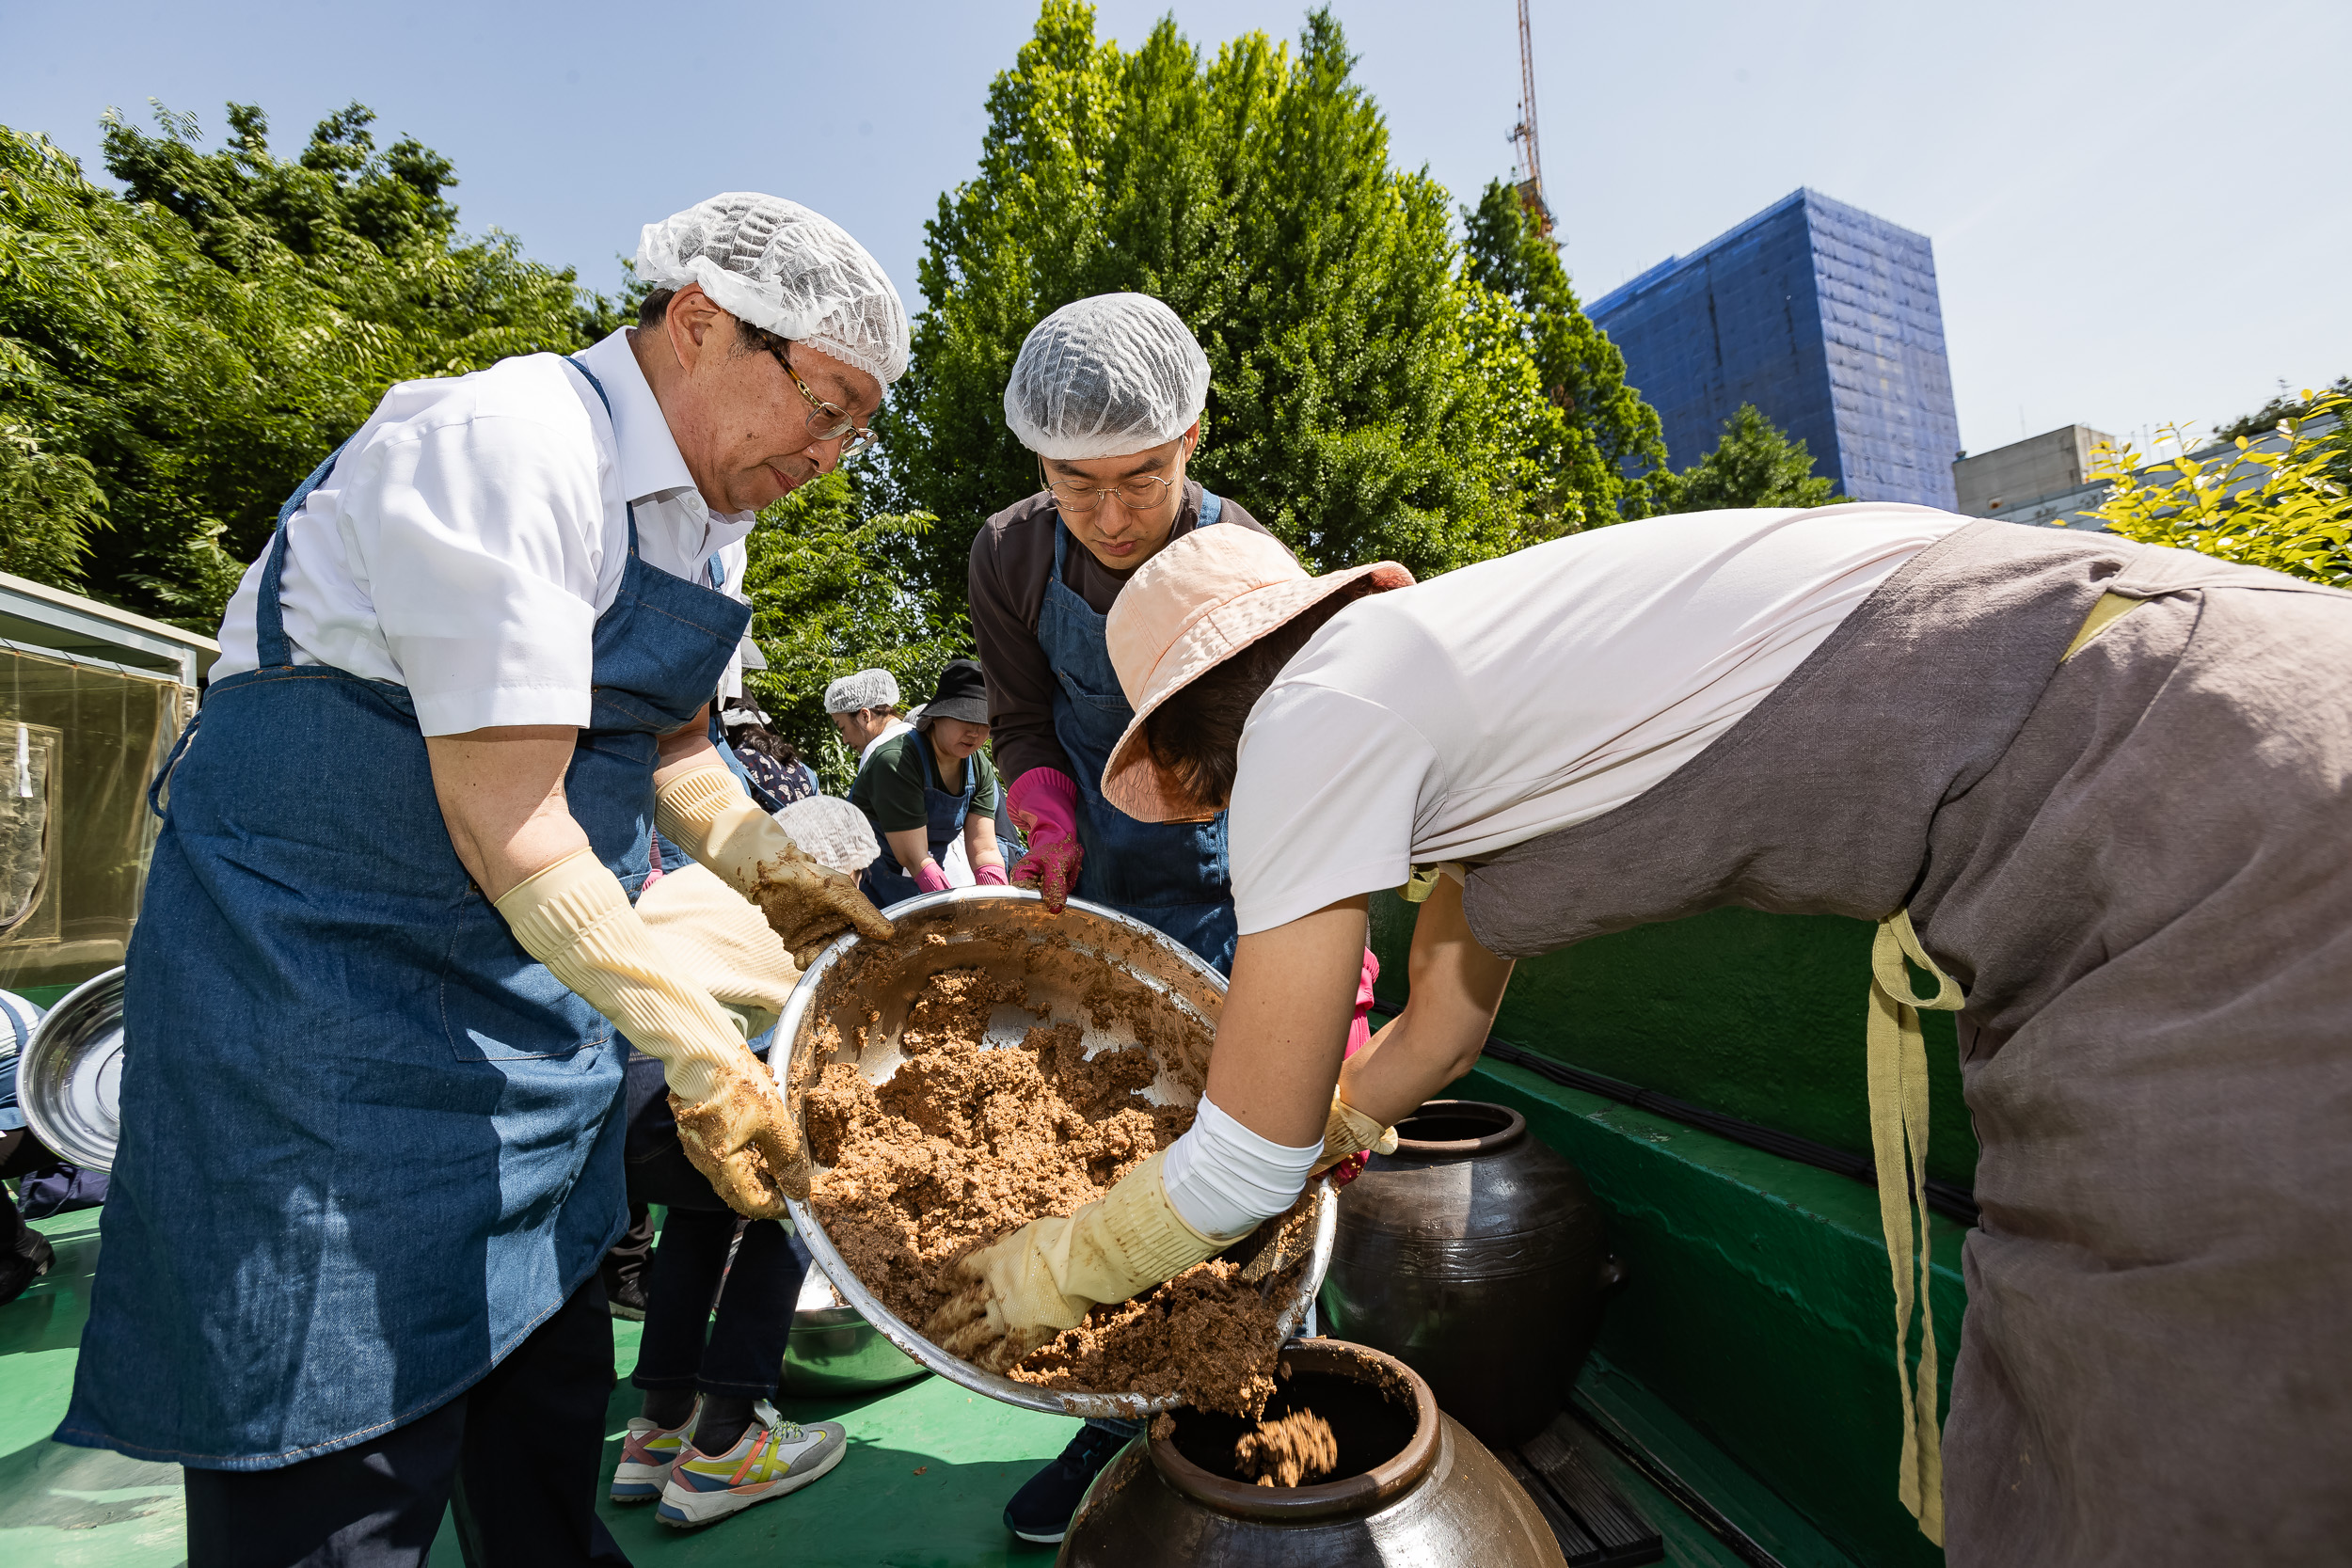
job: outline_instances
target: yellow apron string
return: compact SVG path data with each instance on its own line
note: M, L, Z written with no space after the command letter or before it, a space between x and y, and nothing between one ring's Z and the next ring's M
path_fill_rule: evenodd
M1450 872L1459 880L1464 877L1464 868L1460 863L1442 863L1416 867L1407 882L1398 888L1397 893L1405 902L1416 904L1425 902L1435 890L1438 882Z
M1930 1301L1930 1237L1923 1196L1929 1128L1929 1085L1919 1007L1955 1012L1966 1004L1961 990L1928 958L1904 909L1880 922L1874 941L1867 1043L1869 1119L1883 1228L1893 1275L1896 1320L1895 1357L1900 1387L1903 1433L1898 1496L1931 1543L1943 1544L1938 1357ZM1906 1351L1914 1301L1914 1217L1917 1221L1916 1280L1922 1327L1922 1349L1915 1394ZM1934 998L1916 998L1903 962L1906 957L1938 982Z
M1895 1353L1902 1406L1903 1436L1898 1496L1931 1543L1943 1544L1938 1359L1932 1321L1928 1219L1923 1203L1930 1108L1926 1059L1918 1008L1955 1012L1966 1005L1961 990L1926 955L1905 909L1881 921L1874 940L1867 1042L1869 1118L1882 1222L1893 1276L1897 1327ZM2097 601L2061 657L2060 664L2144 601L2108 592ZM1915 1268L1922 1326L1922 1354L1915 1390L1906 1353L1914 1299ZM1906 957L1938 983L1934 998L1915 997L1903 960ZM1917 1239L1916 1263L1913 1255L1915 1215Z
M2061 665L2108 626L2145 601L2109 593L2103 595L2096 603L2061 657Z

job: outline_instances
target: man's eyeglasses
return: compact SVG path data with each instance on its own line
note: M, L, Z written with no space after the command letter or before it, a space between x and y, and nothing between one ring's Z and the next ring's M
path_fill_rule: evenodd
M771 353L811 406L807 420L809 430L819 441L842 439L840 456L844 460L873 446L878 438L872 429L858 427L853 419L841 409L818 396L790 366L786 349L771 349Z
M1106 496L1116 495L1124 509L1135 513L1148 512L1161 505L1175 483L1156 476L1143 476L1123 481L1116 486L1091 487L1066 481L1047 479L1047 484L1063 511L1074 514L1088 513L1099 508Z

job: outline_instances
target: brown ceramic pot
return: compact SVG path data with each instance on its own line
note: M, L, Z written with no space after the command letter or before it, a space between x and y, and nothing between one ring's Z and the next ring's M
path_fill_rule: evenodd
M1232 1568L1363 1568L1373 1565L1457 1565L1467 1568L1565 1568L1556 1538L1535 1505L1493 1455L1439 1409L1426 1384L1397 1360L1363 1347L1326 1338L1295 1341L1281 1352L1283 1374L1266 1412L1269 1418L1303 1408L1326 1417L1340 1443L1335 1478L1293 1489L1248 1484L1233 1467L1233 1444L1251 1423L1190 1408L1173 1413L1173 1433L1133 1442L1098 1477L1073 1517L1057 1560L1058 1568L1153 1568L1211 1563Z
M1342 1194L1336 1245L1322 1297L1327 1331L1391 1354L1427 1379L1443 1409L1491 1447L1515 1447L1542 1430L1556 1417L1597 1332L1605 1292L1622 1276L1622 1267L1606 1255L1601 1212L1576 1166L1529 1134L1523 1116L1501 1104L1433 1100L1398 1125L1399 1147L1392 1156L1375 1156Z

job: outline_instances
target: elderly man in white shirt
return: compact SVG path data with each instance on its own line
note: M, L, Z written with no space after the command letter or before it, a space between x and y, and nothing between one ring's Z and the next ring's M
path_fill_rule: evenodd
M684 1149L719 1195L744 1214L772 1217L807 1181L801 1143L764 1069L746 1048L804 953L845 927L889 931L848 879L808 858L747 796L709 745L709 707L750 618L711 570L767 504L837 464L908 359L904 306L870 255L824 217L772 196L720 196L645 230L637 275L655 285L639 322L574 357L525 355L468 376L402 384L294 495L230 605L206 705L169 769L167 804L127 967L125 1131L73 1399L58 1439L186 1465L190 1561L421 1563L447 1503L490 1561L625 1561L593 1514L612 1355L596 1263L622 1228L621 1037L662 1064ZM771 1495L813 1481L840 1457L841 1431L764 1418L740 1465L686 1481L696 1495ZM655 827L738 894L680 926L634 908Z

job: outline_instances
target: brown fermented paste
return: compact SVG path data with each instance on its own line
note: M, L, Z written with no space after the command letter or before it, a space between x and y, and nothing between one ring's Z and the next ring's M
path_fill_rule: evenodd
M1237 1440L1234 1465L1241 1475L1254 1479L1257 1485L1288 1488L1301 1486L1330 1473L1338 1464L1338 1444L1328 1421L1310 1411L1300 1411L1261 1423Z
M1156 1076L1155 1051L1138 1045L1085 1058L1081 1026L1074 1022L1031 1028L1018 1049L986 1049L988 1017L999 1004L1024 1002L1022 988L972 968L934 974L912 1005L898 1041L906 1061L879 1086L841 1061L828 1065L803 1097L803 1122L818 1163L831 1167L817 1179L812 1201L844 1262L901 1321L919 1325L962 1285L949 1267L965 1250L1042 1216L1070 1214L1175 1139L1193 1119L1190 1108L1152 1105L1141 1093ZM1275 1288L1242 1283L1235 1264L1215 1260L1191 1268L1135 1301L1105 1305L1008 1370L1009 1376L1043 1386L1102 1392L1180 1393L1190 1402L1251 1417L1263 1409L1279 1344ZM1165 1032L1168 1017L1103 993L1086 1004L1097 1023ZM1185 1042L1150 1036L1159 1060L1184 1060Z

